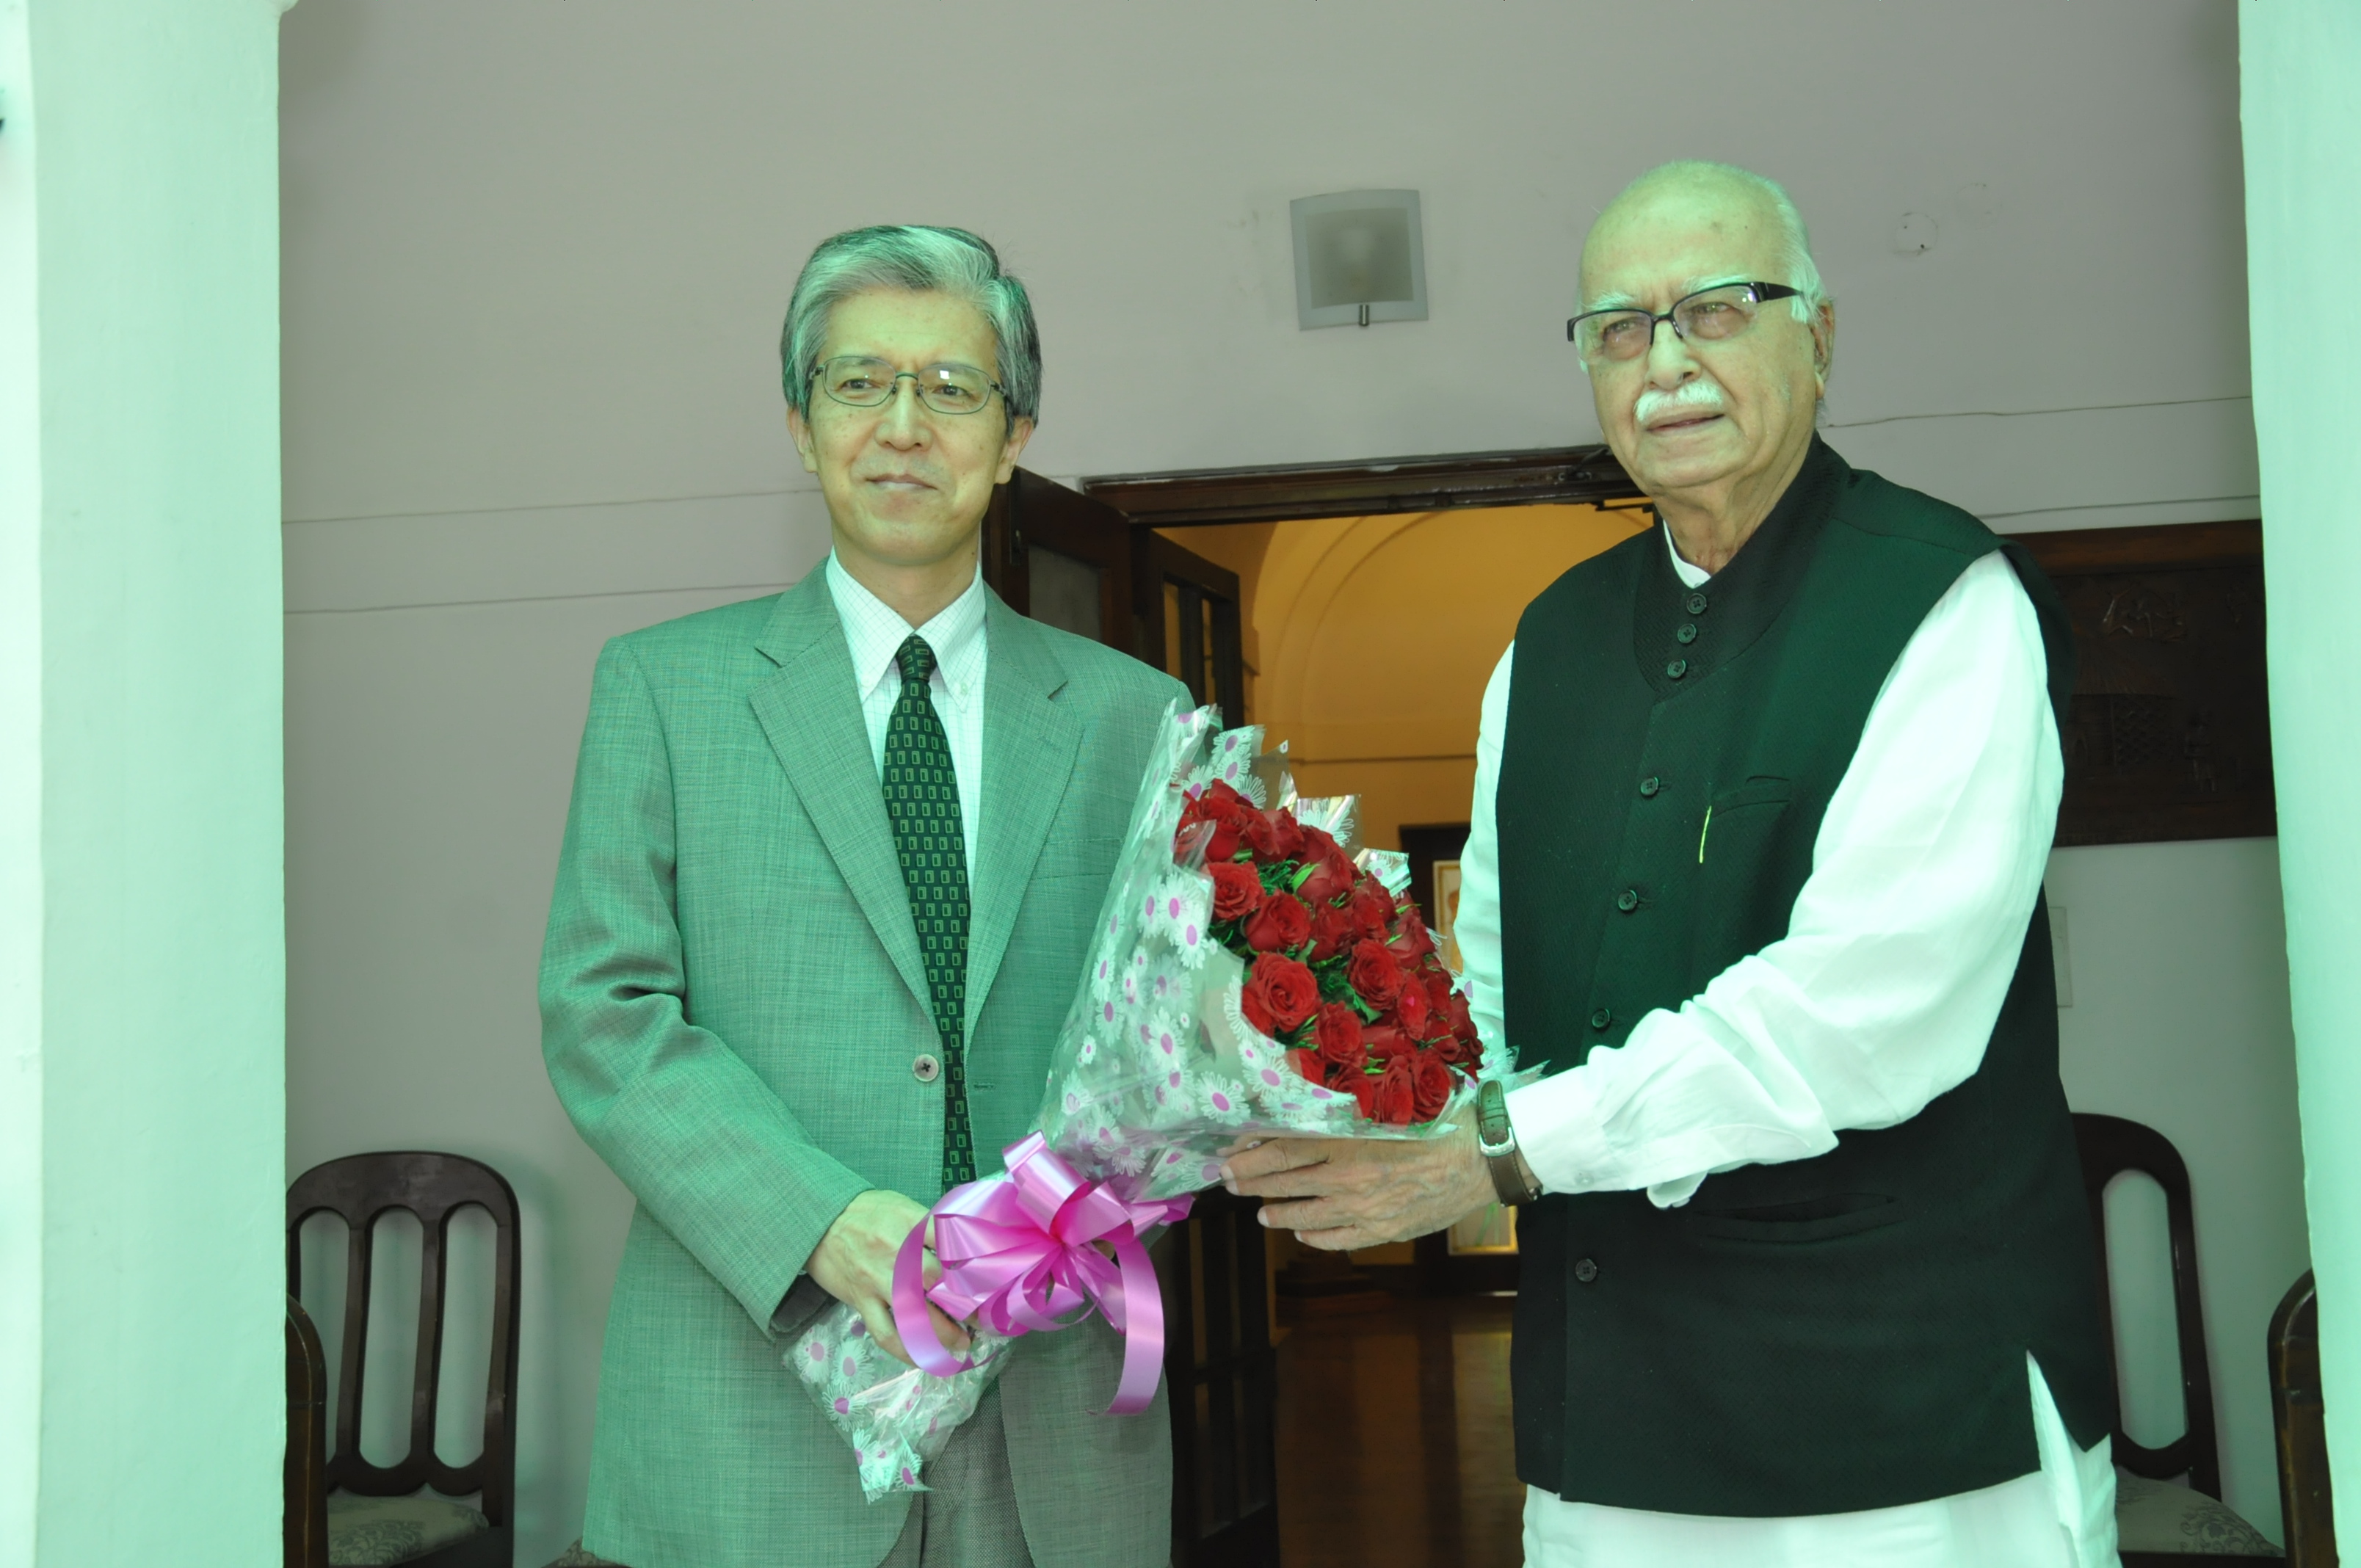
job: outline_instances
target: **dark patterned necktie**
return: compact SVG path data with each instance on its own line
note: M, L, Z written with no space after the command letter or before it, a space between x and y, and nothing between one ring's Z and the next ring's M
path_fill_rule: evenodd
M903 643L895 657L905 684L889 719L884 750L883 789L916 926L941 1048L945 1093L942 1180L945 1189L976 1179L966 1094L963 1036L970 904L961 809L946 734L930 697L928 678L936 664L934 652L915 633Z

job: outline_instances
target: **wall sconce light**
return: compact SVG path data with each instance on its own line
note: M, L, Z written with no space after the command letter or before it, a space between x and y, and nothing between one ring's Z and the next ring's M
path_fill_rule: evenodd
M1355 323L1365 327L1376 321L1425 320L1428 316L1419 192L1411 190L1344 192L1296 199L1290 203L1300 326L1304 329Z

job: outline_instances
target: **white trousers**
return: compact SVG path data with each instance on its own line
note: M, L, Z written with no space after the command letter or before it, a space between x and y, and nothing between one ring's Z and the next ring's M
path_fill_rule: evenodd
M1765 1519L1676 1515L1571 1502L1529 1486L1522 1535L1525 1568L2115 1568L2114 1478L2108 1439L2085 1452L2075 1449L2037 1366L2028 1354L2027 1367L2041 1469L1994 1486L1926 1501L1844 1514Z

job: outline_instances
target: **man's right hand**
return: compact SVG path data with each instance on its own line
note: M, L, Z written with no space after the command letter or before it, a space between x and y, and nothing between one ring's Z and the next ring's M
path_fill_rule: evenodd
M928 1222L928 1209L900 1193L875 1188L855 1197L827 1232L807 1262L806 1273L829 1294L859 1311L870 1333L889 1354L915 1365L895 1332L892 1305L893 1275L896 1255L911 1230ZM968 1334L930 1301L928 1308L939 1340L955 1356L968 1349ZM925 1258L924 1278L929 1287L940 1277L940 1270L928 1250Z

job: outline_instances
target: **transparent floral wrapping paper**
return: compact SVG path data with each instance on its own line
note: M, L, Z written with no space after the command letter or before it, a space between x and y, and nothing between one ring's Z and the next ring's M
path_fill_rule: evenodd
M1444 1135L1476 1091L1465 1079L1433 1123L1392 1127L1362 1117L1352 1096L1305 1081L1288 1063L1284 1047L1248 1024L1239 1003L1246 966L1211 936L1213 879L1202 864L1202 835L1176 862L1174 838L1189 798L1220 779L1262 807L1283 807L1355 850L1356 797L1297 797L1281 751L1261 754L1259 727L1216 732L1217 709L1167 712L1098 920L1092 957L1055 1045L1038 1130L1079 1173L1131 1200L1171 1199L1216 1183L1223 1152L1242 1140L1278 1136L1426 1137ZM979 1333L970 1371L937 1378L884 1352L850 1306L824 1311L785 1354L856 1453L864 1493L873 1502L896 1490L923 1489L922 1472L1005 1365L1011 1338ZM1355 858L1399 896L1410 882L1406 858L1389 851L1360 850ZM1488 1041L1478 1077L1508 1076L1511 1064Z

